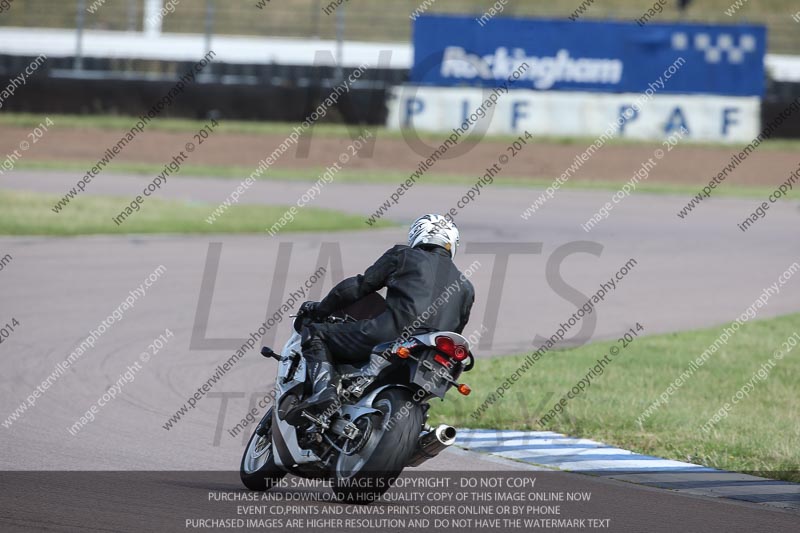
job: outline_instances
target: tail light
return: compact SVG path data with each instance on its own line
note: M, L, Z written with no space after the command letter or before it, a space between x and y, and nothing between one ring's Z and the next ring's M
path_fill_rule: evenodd
M450 368L452 368L452 363L446 358L439 354L435 354L434 356L434 360L438 363L445 367Z
M447 355L451 358L457 361L462 361L468 357L469 352L465 346L458 344L451 338L447 336L438 336L435 340L436 348Z

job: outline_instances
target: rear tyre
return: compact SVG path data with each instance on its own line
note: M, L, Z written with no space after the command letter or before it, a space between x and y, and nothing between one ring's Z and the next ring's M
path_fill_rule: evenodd
M251 490L262 491L270 489L287 474L274 461L271 431L274 409L270 408L256 427L246 447L240 466L240 476L244 485Z
M379 393L372 405L382 413L368 415L355 419L356 425L365 433L365 439L344 450L355 449L353 454L340 453L335 468L333 479L333 489L340 501L348 503L367 504L376 500L390 488L390 481L401 473L416 450L424 419L422 406L411 401L413 397L408 390L399 388L389 388ZM405 407L411 405L410 409Z

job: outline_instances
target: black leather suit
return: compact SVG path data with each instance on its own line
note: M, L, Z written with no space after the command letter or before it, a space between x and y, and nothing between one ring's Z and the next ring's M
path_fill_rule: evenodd
M428 245L413 248L398 244L386 252L361 275L350 277L338 283L320 303L318 313L326 315L351 304L371 293L387 287L386 301L387 309L375 318L347 324L314 324L309 335L323 341L335 362L357 363L368 360L370 352L375 345L396 339L416 321L420 324L412 333L444 330L461 333L466 325L474 299L474 289L471 283L461 274L444 248Z

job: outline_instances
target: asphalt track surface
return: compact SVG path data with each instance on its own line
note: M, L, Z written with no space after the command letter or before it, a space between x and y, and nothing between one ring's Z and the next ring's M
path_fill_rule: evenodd
M404 228L354 232L260 236L155 236L52 238L0 238L0 252L12 254L14 260L0 271L0 321L16 318L20 324L0 348L0 395L4 418L160 264L167 270L129 311L10 428L0 428L0 470L62 470L160 471L161 481L133 479L122 495L118 487L104 491L92 476L54 483L50 495L33 490L31 478L4 481L0 517L4 530L77 527L93 511L103 518L101 529L130 529L130 515L165 516L176 509L200 510L210 486L220 482L225 490L240 490L235 472L228 481L182 482L180 471L230 471L237 468L243 445L224 431L233 426L254 398L270 389L274 366L251 351L213 387L229 399L224 413L221 397L205 397L167 432L162 426L267 315L313 272L323 242L334 260L327 277L306 296L314 300L340 278L362 270L385 249L404 240ZM579 227L612 193L562 191L528 222L518 216L536 194L531 188L493 187L458 215L464 246L456 262L463 268L476 259L482 264L473 277L479 297L467 332L496 320L493 338L484 338L478 351L484 358L530 350L534 334L549 336L573 313L580 296L569 295L545 276L545 265L557 248L570 243L579 251L562 261L561 276L574 290L589 296L632 257L638 264L598 306L592 340L610 338L639 321L652 333L725 325L738 316L800 256L796 235L798 204L778 204L746 234L735 228L758 200L711 199L684 221L675 216L687 197L638 195L617 206L609 218L588 234ZM599 497L585 508L589 516L614 517L613 531L798 531L798 515L751 504L679 494L605 479L561 473L552 481L594 492ZM331 184L313 205L368 215L384 201L390 189L387 185ZM469 186L430 186L413 188L387 216L403 224L423 212L444 211L456 202ZM168 327L175 335L95 418L74 436L67 430ZM206 331L194 332L219 341L218 349L189 349L210 242L223 243ZM170 180L159 195L218 204L235 188L236 181L181 177ZM426 463L425 469L448 471L521 469L521 465L454 450ZM261 182L245 193L242 203L293 204L309 184ZM4 179L4 187L63 194L75 176L15 172ZM150 178L106 175L92 184L88 194L135 196ZM762 318L800 311L800 279L790 280L757 316ZM511 256L504 276L500 277L495 256L481 253L482 243L513 243L512 252L541 246L541 252ZM280 242L292 243L291 255L282 255L288 266L283 294L272 294ZM265 339L277 347L287 338L289 325L283 321ZM55 495L72 505L50 506ZM24 499L13 487L27 487ZM486 308L493 297L498 311Z

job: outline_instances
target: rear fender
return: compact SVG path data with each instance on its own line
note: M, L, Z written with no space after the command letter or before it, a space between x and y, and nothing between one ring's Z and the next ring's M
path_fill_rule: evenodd
M410 387L406 385L402 384L388 384L377 388L362 398L355 406L362 407L368 407L372 408L373 403L378 394L383 391L390 388L395 388L407 390L411 394L413 395L415 391Z

